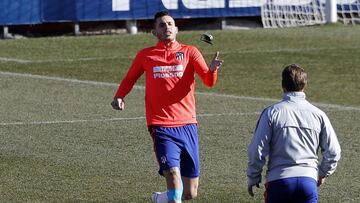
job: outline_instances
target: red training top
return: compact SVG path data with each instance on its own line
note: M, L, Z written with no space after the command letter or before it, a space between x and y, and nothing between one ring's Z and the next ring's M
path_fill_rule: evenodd
M212 87L216 84L217 76L217 71L213 72L210 71L202 55L197 48L174 41L167 47L164 42L160 42L155 46L144 49L138 52L127 74L120 84L114 98L124 98L130 91L139 77L146 71L146 87L145 100L147 125L154 125L172 127L193 123L197 123L196 116L194 90L195 92L195 72L199 75L201 79L206 86Z

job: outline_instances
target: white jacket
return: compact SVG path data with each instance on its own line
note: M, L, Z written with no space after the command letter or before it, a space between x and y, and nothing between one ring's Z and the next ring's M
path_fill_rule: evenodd
M262 113L258 121L254 135L248 149L248 167L247 172L248 180L248 184L254 185L261 182L261 173L266 161L266 157L268 157L266 180L268 182L279 179L294 177L311 177L317 181L318 177L326 177L332 174L335 170L340 157L341 149L335 132L326 114L322 111L308 102L305 98L305 93L301 92L289 92L284 93L283 100L265 109ZM320 147L323 158L320 164L318 164L318 151Z

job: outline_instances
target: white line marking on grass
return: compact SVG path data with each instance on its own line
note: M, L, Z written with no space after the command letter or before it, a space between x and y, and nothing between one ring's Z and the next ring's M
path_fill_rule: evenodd
M301 52L306 50L307 51L314 51L315 49L273 49L269 50L242 50L226 51L222 51L221 54L245 54L262 53L271 53L288 52ZM316 49L317 50L327 50L329 49L322 48L320 49ZM210 55L214 53L208 53L205 55Z
M200 95L208 96L221 97L225 98L242 99L247 100L262 101L273 102L277 102L280 100L276 99L269 98L257 97L240 96L234 95L229 95L216 93L204 92L195 92L195 94Z
M0 61L9 62L25 63L29 63L31 62L30 60L26 60L22 59L12 58L0 57Z
M71 79L64 78L58 77L54 77L38 75L20 73L4 72L0 71L0 75L3 75L19 77L25 77L39 79L51 80L58 81L62 81L83 84L97 85L106 86L116 87L119 85L116 83L101 82L85 80ZM196 94L201 95L226 98L240 99L247 100L259 101L276 102L280 100L278 99L267 98L257 97L250 97L242 96L230 95L215 93L200 92L196 92ZM312 103L315 105L321 107L328 108L337 109L341 111L360 111L360 107L345 106L332 104L320 103ZM133 87L136 89L145 89L145 87L136 85Z
M261 113L259 112L252 112L248 113L214 113L202 114L198 114L197 117L207 117L222 116L238 116L253 115L258 115Z
M250 97L244 96L230 95L214 93L200 92L196 92L196 94L202 95L219 97L230 98L247 100L260 101L272 102L276 102L280 101L280 99L276 99L259 97ZM320 107L327 108L337 109L341 111L360 111L360 107L345 106L332 104L320 103L314 102L310 102L316 106Z
M112 57L91 57L85 58L67 59L58 59L50 60L52 59L46 60L35 60L28 62L31 63L38 63L61 62L69 62L84 61L88 61L105 60L109 60L113 59L122 58L130 59L133 57L127 56L114 56Z
M43 121L23 122L18 122L0 123L0 126L9 126L30 125L37 125L58 124L70 124L77 123L98 122L119 121L141 120L145 120L145 117L135 117L115 118L94 119L87 119L89 120L84 119L78 120L68 120L48 121ZM255 112L251 113L227 113L207 114L198 114L197 117L206 117L225 116L239 116L250 115L254 115L261 114L258 112Z
M47 76L37 75L22 73L4 72L0 71L0 75L12 76L17 77L22 77L29 78L46 80L61 81L73 83L86 84L104 86L116 87L119 85L115 83L102 82L85 80L72 79L57 77ZM142 89L146 89L142 86L139 86L135 85L134 88Z
M1 61L6 62L25 63L46 63L63 62L67 62L86 61L91 61L102 60L121 59L131 59L134 57L132 56L114 56L110 57L94 57L82 58L78 58L70 59L72 58L64 59L57 59L39 60L31 60L12 58L0 57L0 63Z
M86 119L78 120L68 120L50 121L43 121L25 122L14 122L4 123L0 123L0 126L4 126L23 125L35 125L54 124L68 124L77 123L96 122L100 122L115 121L119 121L126 120L124 121L135 120L143 120L146 118L144 117L129 117L127 118L108 118L98 119L94 119L84 120Z
M337 50L339 50L339 48L327 47L321 47L317 48L302 48L296 49L288 48L278 49L274 49L250 50L241 50L225 51L221 51L220 54L244 54L263 53L271 53L288 52L293 53L302 52L307 51L305 52L316 51ZM341 48L341 50L346 49L359 49L359 47L344 47L346 48ZM206 52L205 55L212 55L215 53Z

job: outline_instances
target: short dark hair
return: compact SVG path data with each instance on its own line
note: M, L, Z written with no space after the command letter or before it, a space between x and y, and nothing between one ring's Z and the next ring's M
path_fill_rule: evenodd
M296 91L301 91L306 87L307 83L307 74L303 68L296 64L290 64L285 67L282 73L282 86L285 90L289 92Z
M165 16L171 16L169 12L170 11L165 10L164 11L160 11L155 14L154 17L154 24L155 24L157 19L162 17Z

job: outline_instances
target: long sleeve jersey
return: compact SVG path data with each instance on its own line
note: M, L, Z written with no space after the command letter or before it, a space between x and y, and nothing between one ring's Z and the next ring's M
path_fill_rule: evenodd
M124 98L131 90L138 78L145 72L145 104L147 125L155 125L173 127L193 123L197 123L196 117L195 100L194 92L195 90L195 72L199 75L201 79L206 86L212 87L216 84L217 76L217 71L211 72L208 67L202 55L197 48L174 41L167 47L164 42L160 42L155 46L146 48L138 52L127 74L120 84L114 98Z
M335 170L340 157L341 149L335 132L326 114L322 111L308 102L305 98L305 93L301 92L289 92L284 94L282 101L267 108L263 111L258 121L254 135L248 149L248 166L247 173L249 184L253 185L260 182L262 169L266 161L266 157L268 157L266 180L268 182L279 179L294 177L310 177L316 180L320 177L326 177L332 174ZM318 164L318 150L320 147L323 158L320 164Z

